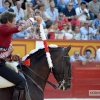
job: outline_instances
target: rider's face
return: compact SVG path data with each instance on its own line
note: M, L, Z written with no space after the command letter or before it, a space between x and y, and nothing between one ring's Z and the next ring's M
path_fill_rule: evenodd
M13 18L13 21L11 22L8 21L9 26L12 26L10 27L15 26L16 22L16 18Z

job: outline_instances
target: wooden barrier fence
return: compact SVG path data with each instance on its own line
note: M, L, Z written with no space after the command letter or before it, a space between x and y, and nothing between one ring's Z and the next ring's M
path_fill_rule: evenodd
M45 98L100 98L100 63L94 63L96 62L88 63L87 64L83 66L84 65L80 65L82 64L78 62L74 62L73 64L72 62L72 81L71 88L65 91L60 90L56 90L48 84L46 85L45 92ZM52 74L50 74L49 79L51 82L56 83L57 83Z

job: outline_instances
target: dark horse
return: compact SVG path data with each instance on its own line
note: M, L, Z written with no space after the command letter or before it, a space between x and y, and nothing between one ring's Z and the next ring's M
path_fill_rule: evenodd
M33 54L31 54L26 58L29 59L30 59L30 69L32 70L30 70L26 67L22 67L23 72L30 77L32 78L30 80L26 75L26 78L28 85L31 98L31 100L43 100L44 98L44 93L43 93L45 88L46 82L46 81L48 78L51 71L48 65L46 56L45 51L45 49L39 49L38 51ZM49 48L50 50L51 57L53 64L52 72L54 76L57 81L59 86L58 87L59 89L63 89L65 90L69 88L70 88L71 82L70 83L71 75L71 68L70 59L68 53L70 50L71 46L66 47L68 48L58 47L54 48L53 46L53 48ZM11 99L12 97L12 87L4 89L0 89L0 100L13 100ZM35 82L34 84L32 81L32 80ZM24 98L21 100L25 100L25 98Z

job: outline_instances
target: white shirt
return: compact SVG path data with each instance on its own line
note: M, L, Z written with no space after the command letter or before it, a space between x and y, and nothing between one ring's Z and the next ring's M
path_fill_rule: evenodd
M96 53L96 61L99 62L100 62L100 48L99 48Z
M18 10L16 6L15 6L11 8L14 10L14 11L16 15L16 21L21 20L19 19L24 18L24 12L22 8L21 7L19 12L18 14Z
M85 14L82 14L83 12L86 12L88 14L88 16L90 16L88 10L85 8L84 11L81 9L81 7L77 7L75 10L76 10L76 15L81 15L80 17L78 17L78 20L80 20L80 21L86 21L87 16ZM82 14L82 15L81 14Z
M73 38L73 36L70 32L72 31L70 29L67 33L65 30L60 31L63 32L61 33L65 35L67 40L69 40Z
M50 6L46 11L49 16L50 16L50 20L55 21L58 17L58 9L54 8L54 9L53 13L50 9Z
M94 34L93 27L92 29L90 26L88 30L86 30L86 28L84 26L80 28L80 32L81 34L82 40L90 40L90 35L95 35ZM92 34L92 33L93 33L93 34Z
M77 40L81 40L81 34L80 33L76 33L75 35L74 33L74 39Z
M77 60L77 58L76 60L73 54L71 57L70 55L70 61L73 62ZM82 56L80 56L79 55L78 60L84 60Z

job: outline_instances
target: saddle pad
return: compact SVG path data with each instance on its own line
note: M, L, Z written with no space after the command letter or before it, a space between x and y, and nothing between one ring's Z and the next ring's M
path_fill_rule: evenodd
M12 83L1 76L0 77L0 88L5 88L14 86L16 85ZM18 69L17 68L13 63L7 62L6 61L6 66L12 69L13 70L18 73Z
M5 88L14 86L16 85L10 82L4 78L0 76L0 88Z

